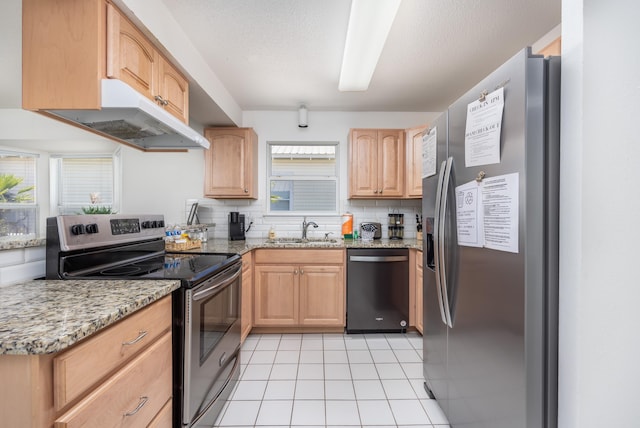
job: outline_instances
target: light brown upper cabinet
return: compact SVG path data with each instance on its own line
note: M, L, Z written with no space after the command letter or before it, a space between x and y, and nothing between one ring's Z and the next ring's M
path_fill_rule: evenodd
M422 141L423 133L428 128L424 125L419 127L411 128L406 130L406 198L422 198Z
M400 129L351 129L349 143L349 198L371 199L378 198L402 198L404 194L405 166L405 131Z
M127 19L113 5L107 5L107 77L122 80L184 122L188 124L188 82L173 65L164 58L147 38Z
M101 80L108 77L122 80L184 122L188 124L188 82L180 73L140 31L112 5L105 0L75 0L55 1L23 0L23 108L31 110L62 109L99 109L101 104Z
M206 128L204 135L210 143L210 148L204 152L205 158L205 186L204 193L206 197L214 198L247 199L257 199L258 195L257 169L258 161L258 138L253 128L243 128L223 127L221 128Z

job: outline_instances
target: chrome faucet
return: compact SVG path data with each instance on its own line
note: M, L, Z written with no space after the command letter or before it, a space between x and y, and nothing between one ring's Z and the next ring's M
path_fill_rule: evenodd
M309 222L306 221L306 217L304 217L302 227L302 240L307 239L307 230L310 225L314 227L314 228L318 228L318 224L314 222L313 221Z

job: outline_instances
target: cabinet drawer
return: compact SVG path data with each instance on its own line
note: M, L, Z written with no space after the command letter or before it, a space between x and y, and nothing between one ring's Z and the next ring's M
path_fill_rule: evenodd
M112 326L54 358L54 402L56 410L60 410L66 405L84 393L94 385L118 368L162 334L171 329L171 297L169 296L145 308L138 311Z
M262 249L257 249L254 258L256 264L260 263L277 264L285 264L289 265L294 264L344 264L344 250L340 249L270 249L266 250Z
M164 406L156 416L146 428L166 428L172 426L172 415L173 417L172 408L173 404L171 398Z
M147 426L163 408L171 396L172 388L172 356L171 335L170 331L137 356L121 370L61 417L55 421L54 428L70 428L86 426L115 427L134 427Z

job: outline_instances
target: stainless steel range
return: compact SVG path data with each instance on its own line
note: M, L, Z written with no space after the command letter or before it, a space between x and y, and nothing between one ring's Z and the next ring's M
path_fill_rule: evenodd
M173 293L174 427L197 427L212 426L237 381L240 363L240 309L241 257L236 254L218 253L204 254L164 252L164 220L162 215L74 215L47 218L46 279L125 279L129 280L166 279L180 280L182 287Z

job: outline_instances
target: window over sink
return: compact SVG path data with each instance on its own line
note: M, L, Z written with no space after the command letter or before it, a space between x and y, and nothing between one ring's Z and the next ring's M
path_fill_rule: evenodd
M267 147L268 161L268 187L269 191L268 212L272 214L337 214L338 208L338 142L268 142Z

